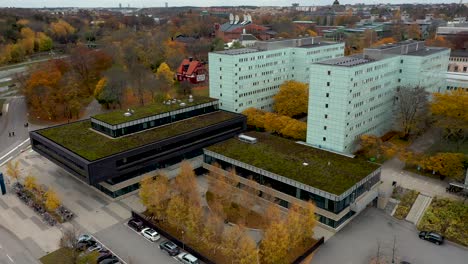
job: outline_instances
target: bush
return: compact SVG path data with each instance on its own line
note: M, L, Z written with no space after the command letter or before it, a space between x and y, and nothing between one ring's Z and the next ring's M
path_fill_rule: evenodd
M468 246L468 205L467 205L460 201L455 201L447 199L435 198L434 199L418 225L418 229L421 230L435 231L443 235L446 239L463 245Z
M399 205L396 210L394 214L394 217L401 220L406 218L406 217L410 210L408 207Z
M401 219L405 219L409 212L412 206L419 194L420 193L414 190L410 190L408 191L407 191L401 196L400 203L397 208L395 212L394 217L401 220Z

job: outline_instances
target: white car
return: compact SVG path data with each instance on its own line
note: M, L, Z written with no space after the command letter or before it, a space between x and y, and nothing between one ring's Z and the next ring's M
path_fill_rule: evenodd
M192 255L188 253L183 252L178 255L177 255L176 259L182 263L187 264L199 264L199 262L197 258Z
M142 235L146 238L152 242L154 242L160 239L160 235L154 230L150 228L144 228L141 232Z

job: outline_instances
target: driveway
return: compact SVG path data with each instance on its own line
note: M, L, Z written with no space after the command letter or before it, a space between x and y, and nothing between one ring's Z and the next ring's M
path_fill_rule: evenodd
M315 255L312 262L314 264L328 264L332 263L349 264L360 264L369 263L370 258L377 254L377 244L380 243L381 247L381 255L388 256L388 263L391 263L392 250L394 237L396 238L396 249L395 256L400 260L408 261L413 264L439 264L443 263L458 264L466 264L468 257L468 249L449 242L439 246L419 239L414 225L405 221L399 221L388 215L382 210L371 207L366 209L339 232L327 241L318 251Z

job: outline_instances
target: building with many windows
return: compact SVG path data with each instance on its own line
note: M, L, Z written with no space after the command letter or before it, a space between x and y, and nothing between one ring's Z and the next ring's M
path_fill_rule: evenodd
M396 88L406 86L424 86L429 93L444 91L446 84L445 74L448 64L450 50L446 48L426 47L423 42L411 41L406 41L395 44L390 44L375 48L365 49L363 54L356 55L328 60L316 63L311 66L307 138L307 142L313 146L342 153L351 153L355 151L357 141L362 134L371 134L380 136L389 131L393 124L393 112Z
M244 135L214 145L204 149L204 160L203 167L214 173L228 177L232 177L231 172L233 168L239 177L240 186L245 185L258 189L262 198L266 195L275 197L281 206L288 208L290 203L297 203L301 201L313 201L316 206L316 213L321 226L336 231L340 229L356 215L373 202L377 201L381 170L379 165L322 150L266 133L249 132ZM253 184L252 180L261 184Z
M468 51L462 50L451 51L450 56L448 70L446 74L447 90L455 90L460 89L468 91Z
M273 96L277 94L280 86L284 81L293 80L308 83L310 76L310 68L313 63L344 56L344 43L325 42L319 37L305 37L296 39L279 39L257 42L254 47L222 51L209 53L209 71L211 77L209 81L210 97L219 99L221 109L238 113L248 108L252 107L268 111L272 110L273 102Z
M89 119L42 129L30 132L31 145L33 149L72 174L82 181L95 187L113 198L129 193L138 189L140 179L144 173L173 166L185 159L192 159L202 155L202 148L232 137L245 130L246 126L246 118L242 115L225 111L218 110L218 101L210 98L196 98L185 100L171 100L124 111L118 111L97 115Z

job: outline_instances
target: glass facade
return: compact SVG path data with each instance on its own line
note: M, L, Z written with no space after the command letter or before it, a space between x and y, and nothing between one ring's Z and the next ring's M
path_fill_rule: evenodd
M253 171L242 168L225 161L213 157L205 153L204 158L204 162L208 164L217 164L224 170L234 169L238 175L244 178L251 178L259 183L270 187L278 191L283 193L305 201L313 201L317 207L335 214L338 214L350 206L350 204L358 197L367 191L371 189L374 185L380 181L380 173L376 174L367 181L361 185L348 195L339 201L332 200L319 195L276 180ZM335 228L355 214L351 210L338 221L333 220L319 214L318 220L322 223ZM280 201L280 205L288 208L288 202L284 201Z
M193 117L217 111L218 110L218 106L217 102L212 102L203 107L198 108L194 107L187 108L187 110L181 109L171 112L165 114L159 114L164 116L157 118L153 118L149 117L129 122L127 124L111 126L115 128L109 128L110 125L98 120L92 119L91 125L93 129L105 134L114 138L138 132L145 130L179 121Z

